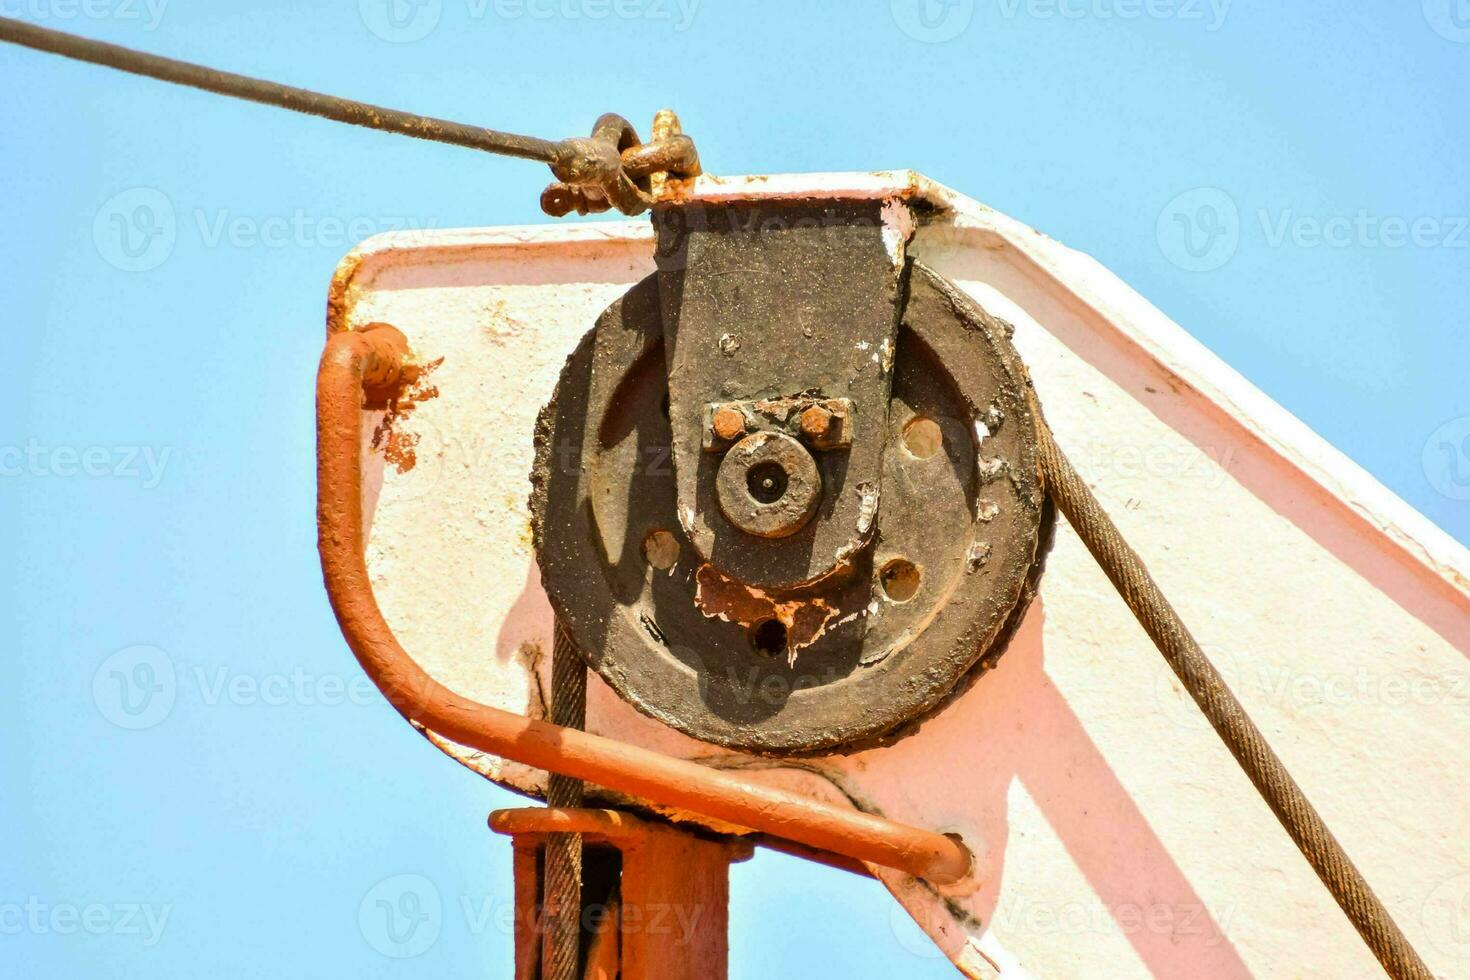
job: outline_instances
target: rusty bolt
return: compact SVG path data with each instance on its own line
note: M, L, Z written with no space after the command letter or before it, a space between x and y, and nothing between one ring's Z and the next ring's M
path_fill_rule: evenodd
M801 413L801 427L803 434L810 438L817 439L825 438L831 429L834 421L832 411L821 405L812 405Z
M723 407L716 410L713 415L712 426L715 436L721 440L732 441L740 437L745 432L745 419L742 413L735 409L727 407Z

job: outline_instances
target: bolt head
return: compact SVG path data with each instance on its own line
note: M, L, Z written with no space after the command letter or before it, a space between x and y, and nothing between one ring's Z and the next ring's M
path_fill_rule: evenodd
M715 411L712 421L712 428L716 437L725 441L732 441L743 435L745 430L745 419L741 412L732 408L724 407Z
M827 435L833 425L833 415L828 409L820 405L812 405L802 412L801 419L802 433L811 438L821 438Z

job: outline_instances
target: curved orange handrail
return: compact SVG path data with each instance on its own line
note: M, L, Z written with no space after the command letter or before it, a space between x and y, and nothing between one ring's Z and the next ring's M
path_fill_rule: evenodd
M431 678L398 643L377 605L365 563L361 491L362 417L365 397L382 396L398 385L408 359L408 343L398 329L375 323L362 330L334 334L328 340L319 369L317 386L319 547L327 592L346 640L367 674L406 720L471 748L861 861L892 868L945 885L970 875L973 856L958 839L811 799L639 747L518 715L464 698Z

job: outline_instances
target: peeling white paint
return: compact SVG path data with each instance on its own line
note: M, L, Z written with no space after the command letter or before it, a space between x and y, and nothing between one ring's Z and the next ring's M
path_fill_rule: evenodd
M1001 457L987 457L976 455L976 472L977 478L981 485L991 482L1005 471L1007 467L1007 461Z
M906 246L913 236L916 226L913 215L907 202L896 198L888 198L883 203L881 214L882 225L881 236L886 250L896 269L902 269L906 261Z
M878 510L879 498L878 487L870 482L863 482L858 485L857 489L860 496L860 500L856 526L857 532L860 536L868 534L871 529Z

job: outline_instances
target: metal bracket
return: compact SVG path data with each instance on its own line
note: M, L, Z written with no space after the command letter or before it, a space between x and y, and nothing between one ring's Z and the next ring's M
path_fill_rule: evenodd
M903 267L902 236L893 214L879 201L761 201L726 204L664 204L654 209L674 466L679 520L695 549L721 573L756 587L788 589L842 571L872 537L879 500ZM751 499L737 507L720 506L721 488L743 495L744 473L722 472L726 453L761 429L797 440L796 446L771 437L743 445L746 468L793 465L783 478L808 495L773 524L736 515L771 505L759 499L760 476L751 479ZM804 453L821 449L808 467ZM804 472L815 472L815 486L805 481Z

